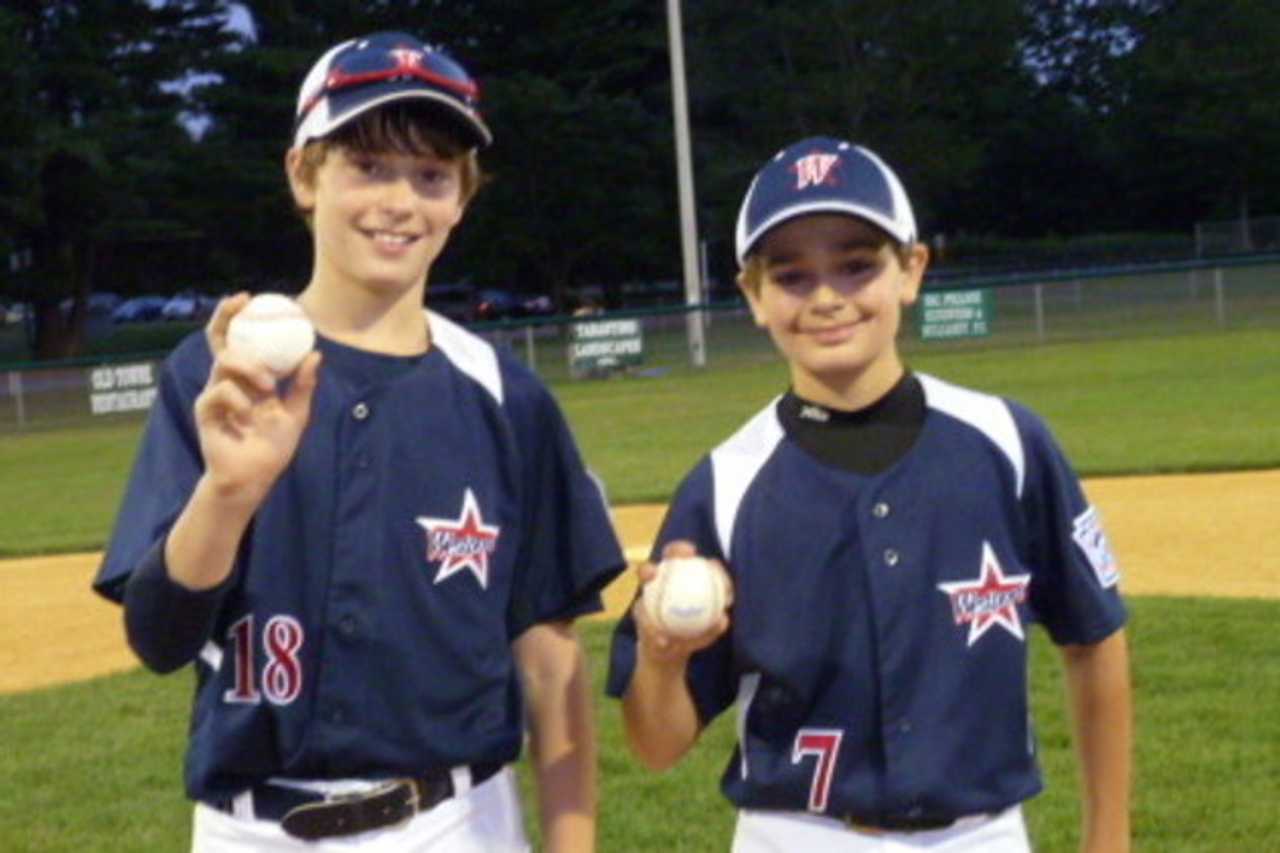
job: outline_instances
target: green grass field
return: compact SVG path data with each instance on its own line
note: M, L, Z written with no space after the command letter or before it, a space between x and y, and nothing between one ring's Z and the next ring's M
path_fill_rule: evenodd
M1280 335L1268 330L1242 330L1229 333L1068 343L1016 348L913 348L908 357L915 368L961 384L1013 397L1044 415L1082 474L1091 475L1280 467L1280 430L1275 427L1275 366L1280 363ZM729 359L704 372L680 368L658 377L553 384L589 465L601 475L615 504L665 500L684 473L706 452L786 386L786 372L777 359L757 356ZM0 434L0 508L17 508L0 528L0 557L100 547L107 535L140 434L141 420L132 420Z
M1280 623L1280 602L1142 597L1130 600L1136 715L1135 850L1156 852L1280 850L1275 837L1280 787L1280 661L1272 627ZM909 360L918 370L1022 400L1047 418L1081 471L1091 475L1280 466L1280 431L1274 427L1274 368L1280 361L1280 337L1265 329L1230 333L1056 344L1030 348L913 348ZM0 696L0 851L165 851L186 849L190 811L180 792L181 764L192 678L188 671L163 679L140 671L27 694ZM665 499L689 465L786 385L778 362L753 356L700 373L677 369L664 376L554 385L591 466L603 475L615 503ZM97 548L105 539L140 432L137 420L109 425L0 434L0 555ZM597 689L601 738L601 851L718 851L727 849L733 814L716 789L734 737L727 720L718 720L683 765L665 775L645 772L625 753L617 706ZM1033 640L1033 695L1049 789L1027 807L1036 850L1074 851L1078 796L1056 653L1038 631ZM609 624L589 623L583 628L597 683L604 675Z
M1272 627L1280 621L1280 603L1138 597L1130 602L1137 727L1134 817L1136 850L1154 853L1234 853L1276 850L1276 804L1280 797L1280 655L1276 655ZM162 678L140 671L27 694L0 696L0 774L5 791L0 800L0 850L51 853L152 853L188 849L190 807L181 794L181 763L192 674L187 670ZM661 775L642 770L625 752L617 703L600 698L598 715L601 743L600 849L609 853L726 851L734 815L718 793L718 780L734 741L729 719L717 719L691 755L677 768ZM1033 636L1033 698L1047 782L1047 791L1027 805L1035 848L1043 853L1073 852L1079 808L1057 653L1038 631ZM609 624L595 622L583 628L598 694L602 697Z

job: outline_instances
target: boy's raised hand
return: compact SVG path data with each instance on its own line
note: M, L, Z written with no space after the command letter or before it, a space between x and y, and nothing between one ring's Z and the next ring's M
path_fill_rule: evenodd
M275 375L264 365L229 350L226 335L231 318L248 304L250 294L240 293L220 301L205 330L214 360L207 384L195 402L195 419L207 475L223 498L257 506L292 459L308 420L321 357L319 351L309 353L288 382L278 384Z
M706 632L692 637L679 637L663 630L650 615L642 600L643 596L638 596L631 612L637 627L640 653L654 663L667 666L682 663L691 655L713 643L729 629L730 621L728 606L732 604L732 585L729 581L727 571L719 561L712 560L715 569L724 574L729 599L726 603L726 609ZM698 556L695 546L687 540L675 540L663 546L662 560ZM656 577L658 569L654 563L646 561L637 566L638 578L641 588Z

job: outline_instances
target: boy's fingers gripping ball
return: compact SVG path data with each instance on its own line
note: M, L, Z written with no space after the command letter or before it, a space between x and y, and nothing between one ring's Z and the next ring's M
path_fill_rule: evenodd
M702 557L668 558L657 565L657 574L643 587L642 602L651 620L665 632L675 637L688 638L703 634L713 627L728 604L729 592L725 575L714 565Z
M315 345L315 332L313 326L297 302L286 296L274 293L263 293L252 298L243 309L232 317L227 328L227 345L232 352L252 358L264 364L279 377L290 375Z

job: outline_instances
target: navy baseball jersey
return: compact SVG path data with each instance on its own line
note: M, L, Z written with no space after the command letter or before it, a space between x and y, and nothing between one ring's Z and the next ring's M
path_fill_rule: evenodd
M1117 571L1096 511L1088 504L1072 469L1040 418L1016 404L919 375L924 404L918 435L890 466L875 473L859 473L822 462L785 429L774 402L692 469L675 494L653 552L675 539L691 539L700 553L724 560L735 586L731 631L689 660L687 683L704 724L736 702L738 744L721 781L724 794L740 808L808 811L836 816L955 817L998 810L1026 799L1041 788L1028 705L1027 628L1038 621L1059 644L1090 644L1104 639L1125 623ZM628 615L614 633L608 692L624 695L636 662L635 625Z
M374 354L320 339L324 360L308 424L295 457L255 516L229 579L215 591L187 592L166 578L162 541L203 471L192 407L210 371L211 356L203 335L191 336L170 356L96 588L132 611L131 642L151 667L164 671L195 660L198 679L186 766L188 795L205 800L229 796L267 778L379 778L468 764L509 762L519 754L524 711L510 644L530 625L600 609L599 590L625 566L599 485L584 467L559 408L542 382L507 354L435 314L427 313L433 347L411 359Z

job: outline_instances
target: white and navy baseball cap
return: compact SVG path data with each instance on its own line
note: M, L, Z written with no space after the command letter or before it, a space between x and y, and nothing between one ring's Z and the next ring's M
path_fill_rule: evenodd
M795 217L817 213L844 213L866 220L882 229L900 244L914 243L917 237L915 218L908 198L896 174L874 152L850 142L828 137L812 137L793 144L779 152L757 172L740 208L736 229L736 257L741 267L769 230Z
M403 32L380 32L341 43L327 51L310 70L300 90L296 108L293 147L301 147L311 140L321 138L367 111L392 102L418 99L437 108L440 116L469 147L480 148L492 143L492 136L479 111L480 89L465 69L442 50Z

